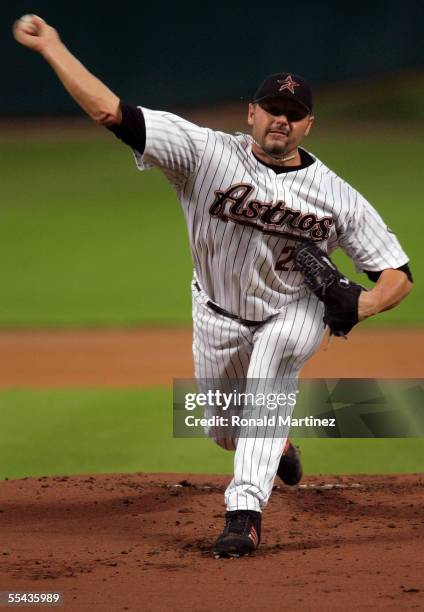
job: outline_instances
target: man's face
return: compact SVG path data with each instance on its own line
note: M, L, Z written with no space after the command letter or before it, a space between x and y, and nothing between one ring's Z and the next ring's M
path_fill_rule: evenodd
M263 101L255 104L249 104L248 123L252 128L252 135L254 139L265 152L272 157L284 156L295 149L309 132L313 123L313 116L300 105L289 100L277 98Z

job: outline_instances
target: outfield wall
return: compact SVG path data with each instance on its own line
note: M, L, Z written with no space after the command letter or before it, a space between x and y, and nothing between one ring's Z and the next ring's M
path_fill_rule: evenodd
M193 105L248 98L265 74L282 70L298 72L308 77L315 86L357 78L367 78L424 65L424 47L422 34L423 4L418 0L374 2L338 3L333 0L304 0L300 5L270 5L265 8L239 1L229 3L197 4L194 12L192 3L135 3L125 0L112 10L105 10L105 5L98 0L75 0L71 3L54 3L48 0L20 0L15 3L0 3L0 55L8 60L2 65L2 86L0 90L0 114L41 113L78 113L78 107L57 84L55 77L38 56L15 44L11 32L12 22L22 14L36 12L58 29L64 41L88 67L127 100L153 106Z

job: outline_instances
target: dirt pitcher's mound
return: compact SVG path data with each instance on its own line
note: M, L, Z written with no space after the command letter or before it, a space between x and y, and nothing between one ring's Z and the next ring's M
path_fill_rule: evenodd
M349 609L407 609L424 607L424 476L307 478L302 488L277 487L264 514L263 539L259 551L252 557L233 560L216 560L211 555L211 545L223 525L223 492L227 481L225 477L200 476L162 475L136 474L45 478L4 482L0 483L0 591L63 591L66 610L208 610Z

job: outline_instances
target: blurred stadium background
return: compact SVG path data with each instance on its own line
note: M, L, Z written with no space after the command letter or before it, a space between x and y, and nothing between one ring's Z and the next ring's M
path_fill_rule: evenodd
M305 0L300 6L266 6L237 2L195 6L190 3L135 3L124 0L110 10L97 0L90 2L55 3L44 1L4 3L0 7L0 50L3 72L0 100L1 213L0 252L2 267L1 328L167 325L190 325L190 259L182 216L170 187L158 172L137 173L129 150L104 129L91 124L69 97L43 59L14 43L10 28L21 14L36 12L54 26L77 57L127 102L173 111L211 127L227 130L245 129L246 105L259 81L272 71L287 70L305 75L316 89L316 124L306 146L358 189L376 206L400 239L411 258L416 288L404 304L365 325L423 325L421 225L424 220L420 174L423 160L424 76L423 2L411 0L344 3ZM168 390L160 388L127 392L2 390L0 400L4 426L0 432L0 477L48 473L133 470L231 471L231 459L207 441L171 440ZM356 462L352 442L332 441L331 461L320 440L304 454L309 472L350 471L417 471L423 469L422 441L362 441L365 451ZM340 254L337 261L353 276L352 265ZM120 413L133 414L139 429L116 413ZM157 415L151 424L152 405Z

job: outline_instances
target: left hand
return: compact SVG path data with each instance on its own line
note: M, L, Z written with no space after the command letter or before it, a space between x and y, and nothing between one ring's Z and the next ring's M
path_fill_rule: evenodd
M332 335L345 337L359 321L359 298L363 290L361 286L342 275L330 258L314 243L301 241L297 246L295 253L295 262L302 273L307 286L325 305L323 320L324 324L328 326Z

